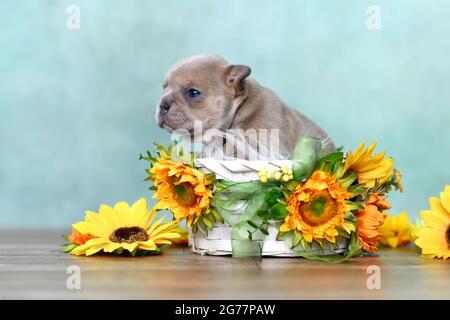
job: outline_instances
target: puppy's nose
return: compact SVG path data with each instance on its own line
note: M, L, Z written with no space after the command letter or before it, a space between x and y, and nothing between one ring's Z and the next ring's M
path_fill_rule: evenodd
M171 106L169 103L164 103L166 102L160 104L160 110L162 114L166 114L169 110Z

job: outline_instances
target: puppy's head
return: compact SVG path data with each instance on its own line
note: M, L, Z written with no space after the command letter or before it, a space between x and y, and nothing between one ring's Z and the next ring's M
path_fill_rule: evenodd
M231 123L235 113L245 94L245 80L251 72L249 67L241 65L229 65L222 57L215 55L198 55L183 60L173 65L166 75L163 85L163 92L158 104L156 112L156 120L159 126L172 132L177 129L184 129L192 132L195 121L202 121L202 130L213 129L225 130Z

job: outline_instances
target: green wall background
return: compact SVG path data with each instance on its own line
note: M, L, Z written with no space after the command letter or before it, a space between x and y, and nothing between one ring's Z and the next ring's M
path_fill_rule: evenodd
M412 0L292 1L132 0L125 1L111 0L33 1L1 0L0 5L0 227L64 227L83 217L84 209L96 210L100 203L112 204L119 200L134 201L143 196L151 198L143 181L145 164L137 156L149 147L153 141L167 142L170 136L154 124L153 115L165 72L171 64L184 57L204 52L221 54L231 62L251 65L254 76L259 82L273 89L289 104L313 119L328 131L338 145L355 148L360 140L379 141L379 151L386 149L404 175L405 192L392 194L393 214L405 209L413 215L426 208L428 195L437 195L450 180L450 2L443 0L426 1ZM382 29L370 30L366 27L367 7L375 3L381 7ZM81 7L81 30L66 29L67 8L71 3Z

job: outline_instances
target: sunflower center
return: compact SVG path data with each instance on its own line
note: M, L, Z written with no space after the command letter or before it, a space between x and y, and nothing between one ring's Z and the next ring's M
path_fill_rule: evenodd
M312 226L322 225L327 222L331 219L338 214L338 207L336 199L332 198L328 191L322 190L311 196L310 201L302 203L299 207L298 211L303 220L308 224Z
M449 225L446 231L446 237L449 249L450 247L450 225Z
M119 228L114 231L110 236L110 240L113 242L123 243L124 242L129 243L133 243L139 241L147 241L148 239L148 235L144 229L140 227L122 227L124 228Z
M313 198L309 205L309 210L314 216L318 217L322 216L325 211L327 204L327 200L325 197L321 196L318 196Z
M173 190L174 196L178 203L182 205L187 207L191 206L195 204L197 199L194 189L192 185L186 182L182 182L184 183L177 184L173 183Z

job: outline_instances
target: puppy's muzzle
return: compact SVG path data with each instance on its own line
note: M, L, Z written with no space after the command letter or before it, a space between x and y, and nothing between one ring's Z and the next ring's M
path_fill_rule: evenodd
M166 121L167 115L172 105L166 102L161 102L158 107L159 107L159 114L157 114L157 120L158 124L162 129Z
M161 103L159 107L160 107L160 112L162 116L168 115L167 114L169 111L171 107L172 106L168 103L164 102L162 103Z

